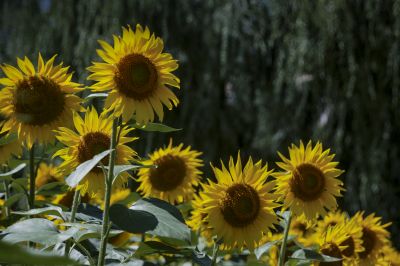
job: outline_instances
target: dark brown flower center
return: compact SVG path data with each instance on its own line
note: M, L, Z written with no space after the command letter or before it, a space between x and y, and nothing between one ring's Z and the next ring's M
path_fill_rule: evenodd
M109 149L110 145L110 137L102 132L92 132L86 134L82 137L78 147L78 159L79 163L82 163L93 158L96 155L104 151ZM108 163L108 156L102 159L102 164L107 165ZM96 167L91 170L97 172L101 172L101 168Z
M293 230L295 230L301 232L303 236L307 231L307 225L303 223L299 222L295 223L292 226Z
M260 200L259 196L257 192L254 188L249 185L245 184L235 184L228 188L223 199L221 200L220 205L220 209L225 221L234 227L244 227L254 222L258 215L260 210Z
M293 176L290 183L291 190L297 198L299 198L304 201L312 201L318 199L325 190L325 178L323 173L320 169L315 166L311 164L302 164L298 166L293 172Z
M23 123L35 126L40 126L48 124L58 119L64 110L65 100L65 96L58 84L48 78L37 76L33 76L22 80L22 81L17 84L13 101L14 109L17 120Z
M126 96L132 98L136 100L142 100L147 98L152 95L157 88L158 78L158 74L157 70L154 65L149 59L142 55L138 54L131 54L122 58L117 65L117 70L115 74L114 80L117 86L119 91Z
M375 233L371 230L369 228L363 227L363 234L362 239L363 243L362 246L363 246L365 250L363 252L359 253L360 258L364 259L365 258L369 255L374 248L377 241L377 237Z
M150 182L154 188L160 191L169 191L173 190L179 186L185 178L186 174L186 165L184 160L178 156L170 155L165 155L154 162L157 167L150 170Z
M339 248L336 244L332 243L328 243L327 245L322 248L321 249L321 253L323 253L325 255L336 258L342 258L341 250ZM337 261L333 262L320 262L319 266L320 265L333 266L341 266L343 265L342 261Z
M355 244L353 239L350 235L346 240L342 242L342 243L343 246L347 246L342 252L343 255L347 257L352 257L354 255L355 249Z

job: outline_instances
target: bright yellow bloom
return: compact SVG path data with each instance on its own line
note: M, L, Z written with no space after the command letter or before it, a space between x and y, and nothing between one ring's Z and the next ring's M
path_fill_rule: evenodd
M99 116L95 109L93 108L86 112L84 121L76 112L74 115L74 121L76 132L64 127L59 129L56 138L68 147L61 149L54 154L54 157L59 156L65 161L59 167L64 173L68 174L75 170L78 165L86 161L91 159L96 155L104 151L109 149L112 130L113 119L108 118L104 112ZM77 188L84 196L87 192L92 197L104 194L105 181L103 172L98 166L92 169L80 183ZM136 156L136 152L125 144L138 138L126 136L132 130L127 127L118 127L119 135L119 141L116 146L116 165L127 165ZM113 181L113 189L120 189L125 186L129 174L125 171ZM103 165L108 165L108 156L102 160Z
M356 221L362 228L362 244L364 251L358 254L361 260L361 263L365 263L366 266L368 262L369 263L373 263L377 261L379 257L380 252L382 252L383 247L389 243L390 234L385 228L389 226L392 223L382 224L381 217L376 217L373 213L364 218L364 212L359 212L353 217Z
M283 161L276 164L285 171L274 173L277 182L276 193L281 195L284 209L290 209L294 216L301 216L303 213L308 220L314 219L320 214L324 216L328 210L334 210L338 207L335 197L341 196L341 192L343 190L343 183L336 178L344 172L336 168L338 162L333 162L334 154L329 155L330 149L323 151L322 144L318 142L313 148L311 140L305 148L301 140L299 148L293 144L289 149L289 159L277 152Z
M243 170L239 153L236 164L231 156L229 163L229 171L222 162L222 169L214 167L213 168L217 183L211 181L207 184L202 185L203 188L199 195L202 201L200 213L192 217L191 225L202 225L207 226L207 229L212 231L212 234L223 240L223 244L222 248L226 249L247 247L251 250L258 245L264 233L269 231L273 224L278 222L278 218L273 209L279 205L273 202L277 198L270 192L274 187L275 183L270 181L266 181L272 171L268 171L266 163L263 167L262 161L258 161L255 165L250 157ZM200 219L202 216L201 220L194 221L193 219Z
M90 87L97 92L102 92L111 90L106 100L105 107L109 110L113 111L116 116L122 115L124 121L128 121L133 117L140 125L154 120L154 111L162 122L164 114L163 104L170 110L180 102L167 85L178 88L180 88L180 81L172 72L178 68L177 62L169 53L162 53L163 47L163 40L150 33L148 28L143 29L140 25L136 25L136 32L129 27L123 29L122 36L114 36L114 44L113 46L103 41L99 41L102 49L97 50L98 55L102 58L104 62L94 62L92 66L87 69L93 73L87 78L98 82Z
M293 217L292 221L291 222L289 231L289 235L293 235L297 238L295 239L304 246L309 246L312 244L310 236L315 232L314 223L312 223L308 220L306 218L304 215L300 215L302 216Z
M56 182L63 182L64 180L63 176L58 169L58 168L52 165L48 165L45 163L40 163L39 167L37 171L37 175L35 181L35 185L36 189L37 189L49 183Z
M61 126L69 127L72 123L72 111L77 111L81 109L80 103L82 99L72 94L81 91L80 84L72 82L72 73L68 73L69 67L62 67L62 63L55 66L53 64L55 56L45 63L39 53L37 71L31 62L26 56L24 60L17 58L19 69L7 64L0 66L7 77L0 79L0 84L5 86L0 92L0 113L7 118L0 133L9 132L18 134L18 138L26 144L29 149L34 142L45 143L49 143L54 141L54 136L53 131Z
M336 258L343 259L343 252L347 247L344 243L349 236L347 231L343 224L339 224L329 228L321 235L316 236L316 240L318 244L319 248L319 252L325 255ZM343 260L339 261L326 263L323 262L319 263L317 262L313 265L330 265L334 266L351 265L353 264L348 264Z
M138 180L140 183L138 190L143 192L145 197L155 197L172 203L180 203L185 200L190 200L193 198L194 190L193 186L197 186L202 172L198 169L203 165L203 161L198 158L202 153L194 150L189 146L183 149L183 144L176 146L172 146L172 140L169 144L166 148L161 148L149 155L149 160L142 162L146 165L154 165L154 168L140 168L138 176L139 176Z

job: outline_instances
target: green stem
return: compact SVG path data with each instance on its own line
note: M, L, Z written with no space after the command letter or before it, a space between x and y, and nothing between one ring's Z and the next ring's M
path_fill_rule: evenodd
M4 185L5 193L5 201L7 201L10 196L9 189L9 185L7 180L4 180L3 185ZM9 216L9 207L6 205L4 206L5 210L5 215L7 219Z
M32 146L29 150L29 165L30 183L29 204L29 208L32 209L34 208L35 204L35 181L36 177L35 173L34 154L35 147L33 143Z
M285 229L284 230L284 235L283 240L281 244L280 255L279 254L278 266L283 266L285 261L285 255L287 243L288 235L290 227L292 216L290 210L289 213Z
M115 157L116 151L115 153L116 142L118 123L118 119L114 119L113 121L112 134L110 143L110 147L111 153L109 157L108 175L105 178L105 188L104 205L103 218L102 231L100 249L98 261L98 266L103 266L104 264L106 248L108 235L109 219L109 211L112 188L113 174L115 161Z
M71 209L71 215L69 220L71 223L75 222L75 218L80 201L80 191L76 189L75 189L72 206ZM65 251L64 253L67 258L71 248L71 242L68 240L65 245Z
M83 253L87 256L88 260L90 266L94 266L95 264L94 260L93 259L90 254L90 253L83 245L76 241L72 238L71 239L74 244L75 245L80 248Z
M216 261L218 256L219 247L220 245L219 241L215 241L214 244L212 257L211 266L212 266L216 265Z

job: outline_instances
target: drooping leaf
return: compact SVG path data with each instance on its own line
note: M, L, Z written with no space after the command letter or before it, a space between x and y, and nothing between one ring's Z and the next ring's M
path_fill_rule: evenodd
M52 182L42 186L37 190L36 194L39 195L48 196L52 196L58 194L64 193L68 190L68 186L66 186L64 182Z
M59 217L63 219L64 220L66 220L66 218L63 212L61 207L55 206L48 206L50 207L32 209L27 211L15 211L13 212L14 214L31 216L32 215L36 215L40 214L45 215L54 215Z
M91 159L86 161L79 165L73 173L66 179L66 183L72 188L76 187L79 183L96 165L104 158L110 154L112 150L106 150L96 155Z
M121 173L132 170L136 169L145 168L152 168L156 166L150 165L144 165L138 164L140 165L115 165L114 168L114 178L115 178L121 174ZM104 166L105 169L108 169L108 166Z
M165 201L161 200L157 198L143 198L143 200L148 202L166 211L183 223L185 223L185 221L181 213L178 208Z
M110 207L110 220L121 229L128 232L133 233L144 233L155 229L158 223L158 221L155 215L147 211L142 210L130 209L123 205L119 204L115 204Z
M133 124L132 126L136 128L144 131L153 132L162 132L166 133L170 132L179 131L183 129L178 129L159 123L153 123L151 122L144 125Z
M13 195L8 198L5 202L5 206L10 207L16 203L17 202L24 197L25 197L25 194L23 193L17 193Z
M72 237L79 229L73 228L66 231L59 232L54 224L50 221L46 219L38 218L31 219L20 221L8 227L4 232L6 234L3 238L4 242L17 243L27 241L38 243L47 246L51 246L64 241Z
M254 253L257 259L260 259L263 254L268 253L272 246L277 245L282 242L282 239L280 239L278 240L272 241L264 244L260 246L254 250ZM287 243L289 243L295 239L295 236L291 235L289 235L287 241Z
M316 261L323 262L333 262L342 260L340 258L336 258L322 254L320 254L317 252L313 250L309 249L300 249L296 251L289 257L293 259L304 260Z
M106 93L92 93L85 97L86 100L97 98L104 98L108 96L108 94Z
M54 256L53 254L46 252L40 252L36 250L27 250L17 245L10 244L0 241L0 264L9 265L70 265L77 265L79 264L67 258L62 256Z
M185 223L181 221L176 212L171 210L175 207L167 203L157 206L148 201L141 199L134 203L129 209L122 205L118 204L114 204L110 209L110 220L123 230L133 233L146 232L156 236L169 237L184 240L190 243L190 230Z
M20 171L26 167L26 164L24 163L19 164L17 167L16 167L10 171L9 171L5 173L0 173L0 181L3 180L12 180L11 176L16 173Z

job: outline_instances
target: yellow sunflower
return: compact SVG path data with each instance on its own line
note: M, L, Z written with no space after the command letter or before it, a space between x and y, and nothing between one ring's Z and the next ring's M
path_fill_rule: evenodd
M163 47L163 40L151 33L147 27L143 30L142 26L136 25L136 32L129 27L123 29L122 36L114 36L114 44L113 46L103 41L98 41L103 48L96 51L104 62L95 62L87 69L93 73L87 78L98 82L90 87L95 91L101 92L111 90L106 100L105 107L114 112L116 116L122 115L124 121L129 121L133 116L138 124L143 124L154 120L154 111L161 122L163 119L163 104L170 110L180 102L167 85L180 89L180 81L172 72L178 68L177 61L168 53L162 53Z
M11 139L8 141L6 141L2 144L0 144L0 165L7 163L12 157L12 156L16 156L19 157L22 153L22 147L20 143L17 139L13 140ZM3 132L5 133L0 133L0 139L11 137L8 134L8 132Z
M364 218L364 212L359 212L353 217L356 221L362 228L362 238L364 251L358 254L361 260L361 263L367 263L376 261L378 257L384 246L389 243L390 233L386 229L391 223L382 224L381 217L376 217L373 213Z
M74 123L77 133L67 128L63 127L56 131L58 140L68 147L58 150L52 157L60 156L65 161L58 167L66 174L71 173L80 164L91 159L96 155L104 151L109 149L112 130L112 124L113 120L109 118L103 113L99 116L96 109L92 108L85 113L84 121L77 113L74 113ZM87 192L92 197L104 194L105 181L103 172L99 167L95 167L84 178L77 187L84 196ZM119 140L116 146L116 165L127 165L136 156L136 152L125 144L138 138L126 136L132 129L125 127L118 127L119 135ZM125 171L113 181L113 189L119 189L125 186L129 174ZM108 165L108 156L102 160L103 165Z
M382 250L382 255L385 261L387 261L389 265L394 266L400 266L400 252L393 247L392 245L388 244Z
M329 228L321 235L316 236L316 238L319 248L320 253L332 257L336 258L343 259L343 251L347 247L344 243L349 236L347 231L343 224L339 224ZM319 265L336 266L349 265L343 260L339 261L333 262L317 262L313 265Z
M315 232L314 227L314 223L312 223L308 220L306 219L304 215L300 215L302 216L293 217L292 221L291 222L289 231L289 235L293 235L297 238L295 239L304 246L308 246L312 244L310 241L310 236Z
M323 151L322 144L318 142L313 148L311 140L305 148L301 140L299 148L293 144L289 149L289 158L284 157L281 153L277 152L283 161L276 164L285 171L274 173L277 182L276 193L281 195L281 200L283 200L283 209L290 209L295 216L304 214L307 219L314 219L320 214L325 216L328 210L334 210L338 207L335 197L341 196L341 191L344 190L342 181L336 178L344 172L336 168L338 162L333 162L334 154L329 155L330 149Z
M45 63L39 52L37 69L36 71L31 61L25 56L24 60L17 58L19 69L7 64L0 66L7 77L0 79L0 84L5 86L0 92L0 113L7 118L0 133L8 132L13 133L17 133L19 140L23 141L28 148L35 142L44 143L54 142L54 137L53 130L61 126L69 126L72 122L72 114L73 110L77 111L81 109L80 103L82 99L72 94L81 91L80 84L71 81L72 73L68 73L69 67L63 67L62 63L58 65L54 66L55 55Z
M266 182L268 177L272 172L267 170L267 165L263 165L261 161L254 164L250 157L243 170L239 153L236 164L231 156L229 163L229 171L222 162L222 169L213 168L217 183L211 181L207 184L203 184L200 196L203 201L199 207L203 208L200 214L191 219L204 217L202 220L192 221L194 223L205 225L212 231L212 235L215 235L224 242L222 248L226 249L247 247L251 250L258 245L264 233L268 232L273 225L279 221L273 209L279 205L273 202L276 198L271 192L275 185L273 181Z
M155 168L141 168L138 173L140 185L138 190L143 192L146 197L151 196L174 203L180 203L185 200L190 200L193 198L194 190L193 186L198 185L198 182L202 173L199 169L203 165L203 161L199 157L202 153L195 150L191 150L190 146L183 148L183 144L176 146L172 146L172 140L166 148L161 148L149 155L149 159L143 163L146 165L155 165Z
M37 171L37 175L35 180L35 184L36 190L44 185L54 182L63 182L64 180L63 176L60 172L58 168L52 165L52 164L48 165L45 163L40 163L40 164Z

